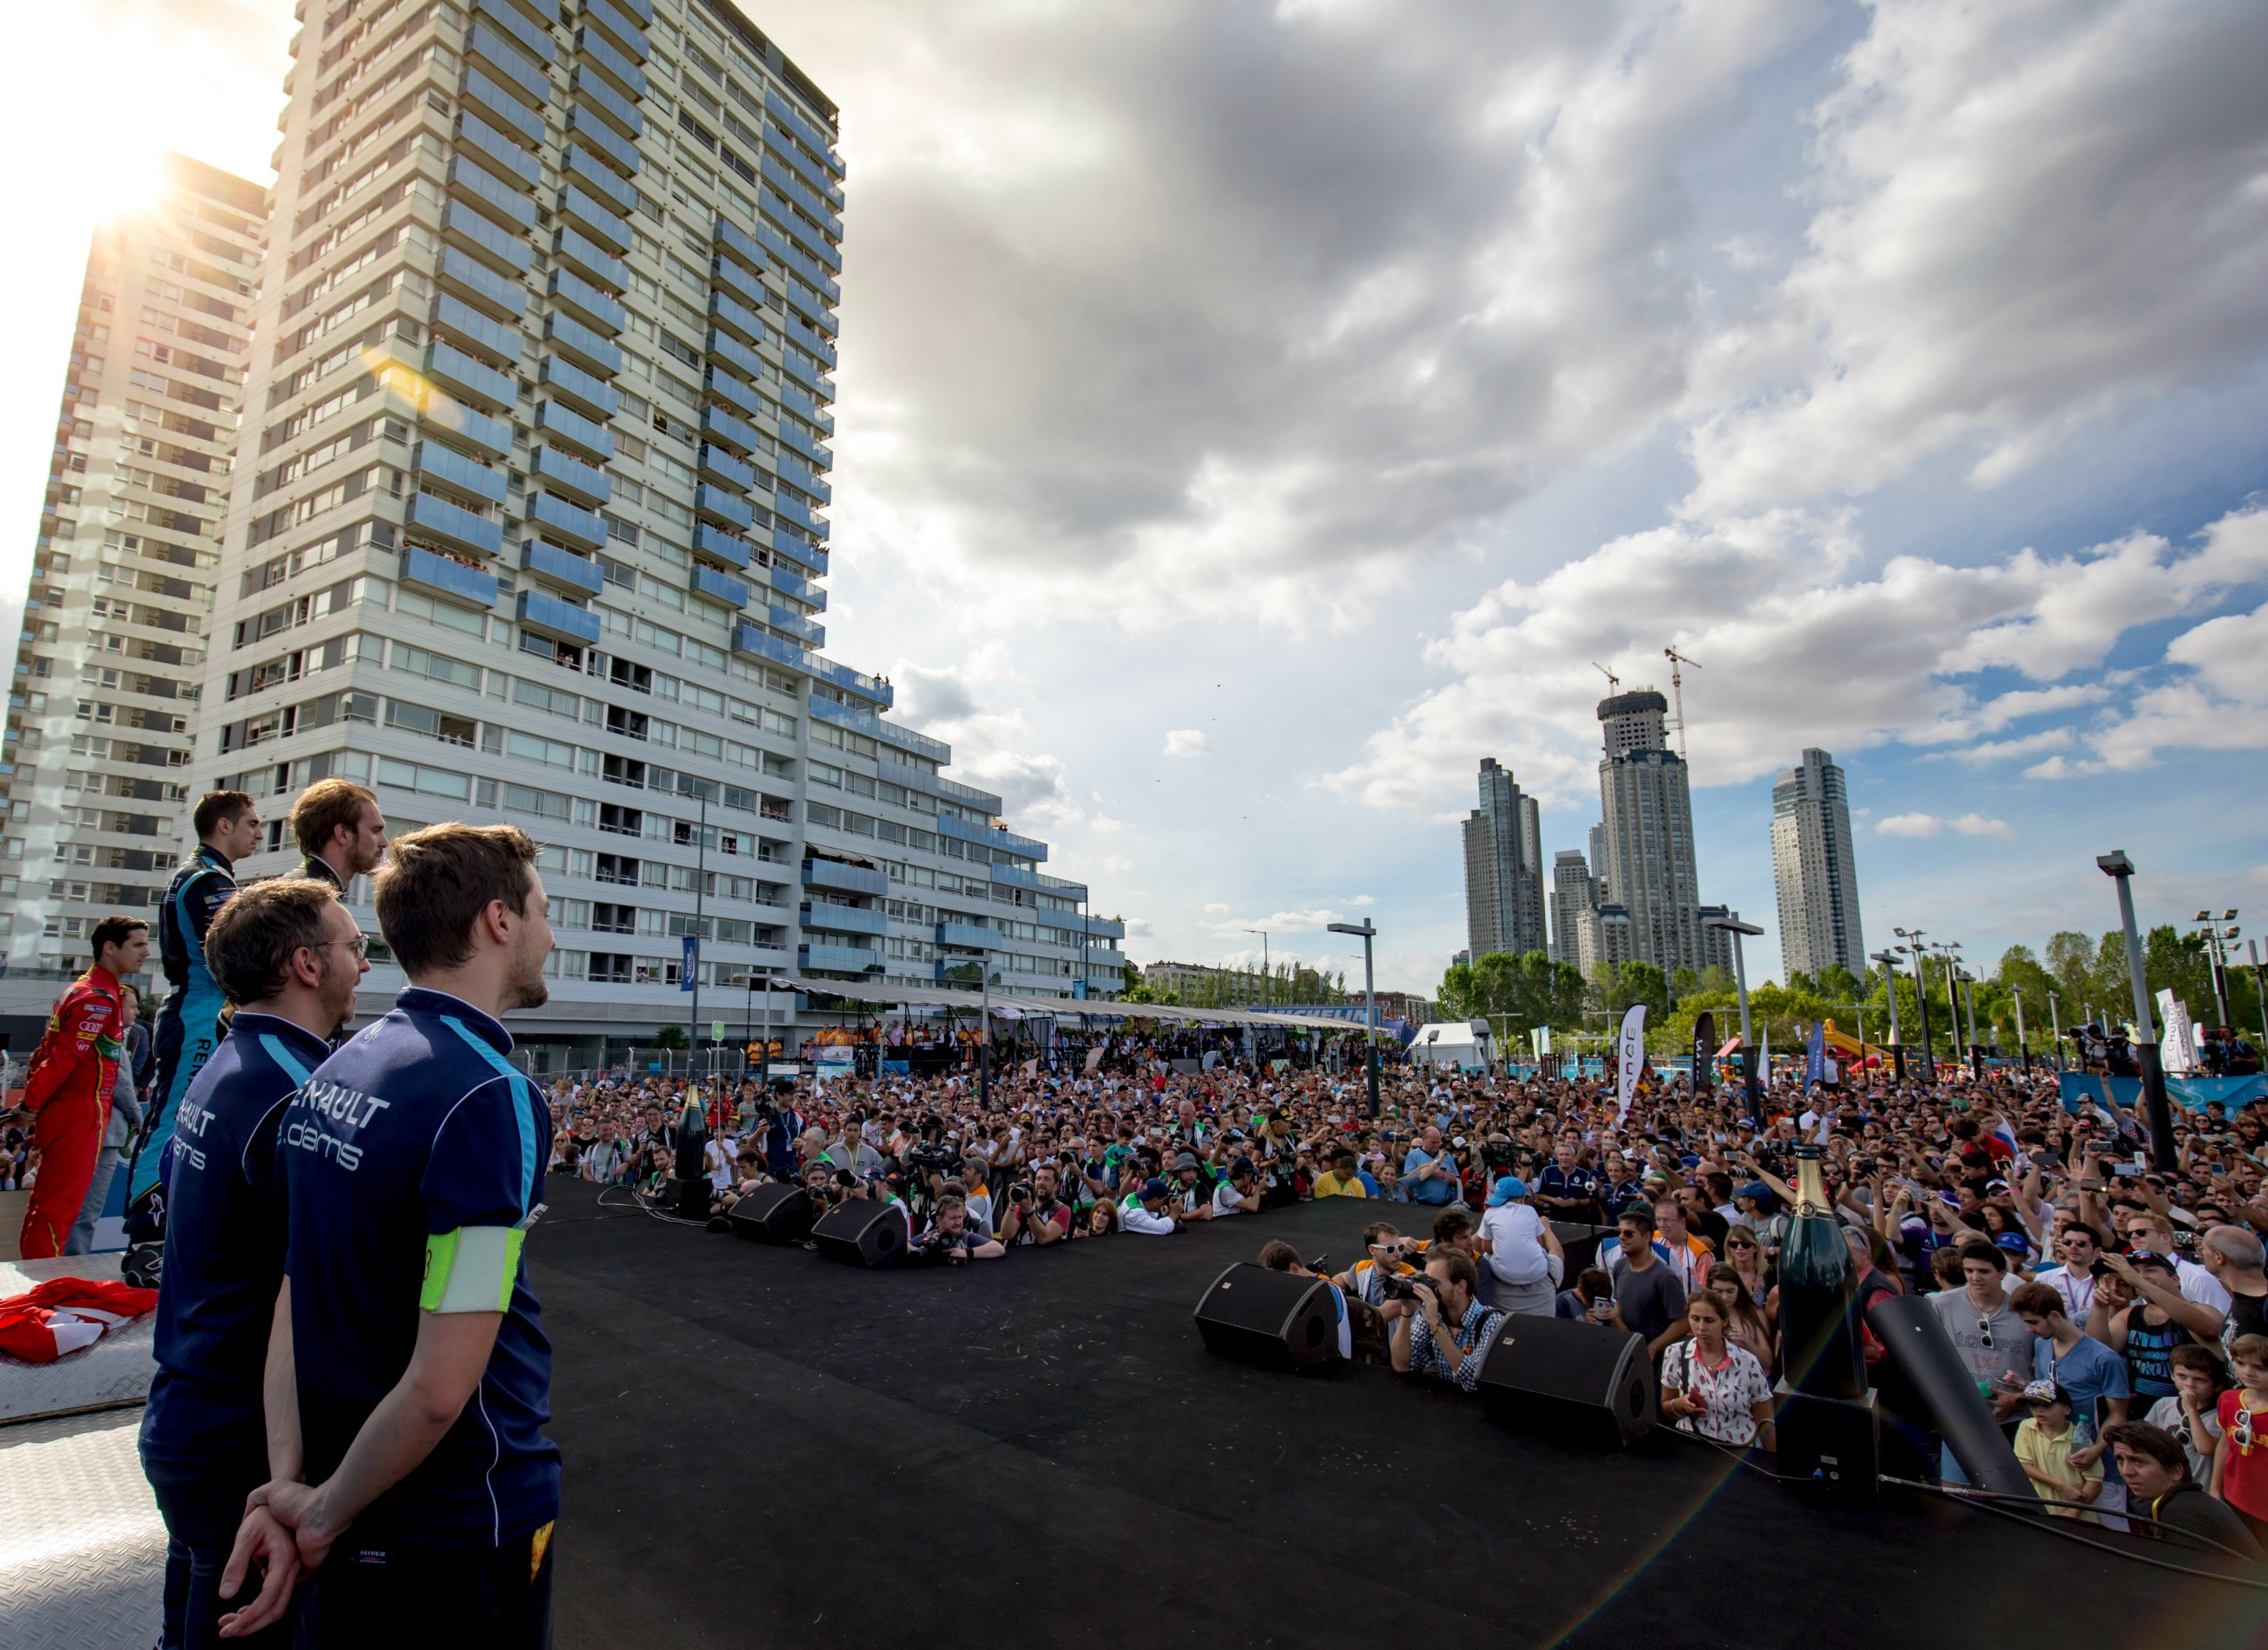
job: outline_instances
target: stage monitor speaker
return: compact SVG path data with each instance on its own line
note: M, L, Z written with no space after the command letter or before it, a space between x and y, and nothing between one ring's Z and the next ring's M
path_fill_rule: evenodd
M1338 1306L1329 1285L1321 1279L1240 1262L1221 1272L1200 1300L1195 1314L1201 1337L1211 1352L1276 1368L1299 1371L1338 1360L1340 1354Z
M1658 1396L1646 1341L1635 1333L1573 1320L1513 1314L1502 1319L1478 1377L1477 1389L1491 1418L1531 1429L1545 1428L1608 1447L1627 1447L1656 1425Z
M831 1260L869 1267L899 1264L905 1260L909 1245L909 1220L903 1204L863 1198L847 1199L819 1218L810 1230L820 1255Z
M1595 1264L1601 1238L1612 1236L1617 1228L1584 1222L1553 1220L1550 1225L1564 1250L1565 1263L1565 1275L1572 1288L1573 1278L1582 1270Z
M798 1244L810 1235L814 1219L811 1196L802 1186L777 1182L762 1183L734 1204L726 1215L735 1234L749 1240L779 1245Z
M1800 1393L1782 1380L1775 1387L1775 1419L1778 1470L1783 1481L1799 1481L1837 1500L1870 1506L1878 1500L1880 1484L1880 1418L1873 1392L1863 1401L1827 1398Z

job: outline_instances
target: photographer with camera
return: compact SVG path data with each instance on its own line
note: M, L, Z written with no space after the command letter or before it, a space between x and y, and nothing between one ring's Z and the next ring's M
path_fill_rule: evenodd
M1386 1290L1387 1279L1413 1276L1418 1269L1410 1257L1423 1255L1424 1243L1403 1238L1395 1226L1387 1222L1375 1222L1363 1233L1366 1257L1332 1280L1347 1294L1377 1311L1389 1322L1404 1312L1404 1303Z
M1003 1258L1007 1251L1001 1242L984 1238L968 1224L967 1204L958 1197L946 1197L938 1204L933 1221L914 1243L914 1257L917 1262L934 1264L964 1264L970 1261Z
M1213 1219L1260 1212L1263 1202L1257 1171L1248 1160L1239 1157L1231 1166L1227 1177L1214 1189L1210 1213Z
M1008 1246L1049 1245L1069 1238L1072 1211L1059 1197L1059 1180L1056 1165L1050 1162L1036 1166L1028 1182L1018 1182L1010 1188L1008 1207L997 1230L999 1241Z
M1477 1273L1471 1258L1461 1251L1429 1252L1424 1273L1406 1278L1390 1277L1381 1280L1388 1293L1407 1301L1411 1309L1394 1321L1390 1350L1392 1366L1397 1372L1450 1381L1467 1393L1475 1389L1481 1366L1505 1314L1484 1305L1477 1297Z
M1152 1177L1143 1184L1135 1197L1122 1207L1122 1226L1126 1232L1153 1235L1167 1235L1182 1231L1182 1222L1171 1212L1175 1197L1170 1183L1160 1177Z

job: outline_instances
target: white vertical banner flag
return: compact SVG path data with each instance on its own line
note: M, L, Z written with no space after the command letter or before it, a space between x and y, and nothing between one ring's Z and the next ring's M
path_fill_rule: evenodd
M1618 1116L1626 1116L1631 1107L1645 1058L1644 1035L1646 1005L1640 1003L1632 1005L1625 1013L1621 1028L1618 1053Z
M2185 1003L2177 999L2170 988L2159 991L2156 1000L2164 1029L2161 1043L2161 1068L2167 1075L2187 1076L2195 1071L2198 1064L2195 1048L2194 1025Z

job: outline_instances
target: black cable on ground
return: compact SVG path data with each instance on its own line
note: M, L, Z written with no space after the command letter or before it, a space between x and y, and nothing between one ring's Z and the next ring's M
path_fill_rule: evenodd
M2073 1521L2033 1518L1999 1503L2016 1498L1966 1493L1938 1484L1884 1476L1881 1482L1933 1492L1960 1504L1968 1505L2093 1549L2183 1575L2228 1583L2257 1590L2268 1590L2268 1580L2212 1571L2161 1559L2089 1538L2065 1526ZM2164 1528L2160 1521L2123 1513L2103 1515L2117 1516ZM2178 1528L2176 1533L2184 1537L2205 1541L2211 1540Z
M633 1190L617 1185L608 1185L601 1188L597 1200L598 1207L622 1210L626 1205L608 1201L608 1192L626 1191L632 1200L630 1206L652 1219L664 1223L679 1225L706 1230L707 1222L665 1213L654 1208L639 1194Z

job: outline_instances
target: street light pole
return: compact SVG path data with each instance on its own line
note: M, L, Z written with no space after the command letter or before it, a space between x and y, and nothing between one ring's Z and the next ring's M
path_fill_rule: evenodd
M1890 1020L1889 1039L1893 1058L1893 1079L1903 1082L1904 1077L1904 1056L1900 1028L1896 992L1896 953L1887 948L1871 955L1870 960L1881 964L1884 969Z
M2136 1020L2136 1053L2142 1079L2146 1117L2150 1127L2153 1164L2161 1174L2172 1175L2178 1162L2161 1064L2145 978L2143 958L2130 887L2136 868L2123 849L2097 858L2097 866L2114 880L2117 888Z
M2056 1070L2060 1072L2063 1067L2059 1017L2058 994L2051 989L2046 992L2051 1017L2051 1043Z
M1745 983L1744 938L1763 935L1764 928L1728 917L1712 917L1707 925L1731 933L1734 949L1736 989L1742 1034L1742 1062L1749 1118L1760 1122L1760 1099L1756 1050L1751 1029L1749 998Z
M1270 935L1268 930L1248 928L1243 932L1258 934L1263 939L1263 1012L1272 1006L1272 978L1270 969Z
M1329 932L1360 936L1364 942L1366 985L1366 1056L1368 1116L1375 1119L1380 1110L1379 1059L1375 1037L1377 1020L1373 962L1373 944L1377 930L1367 917L1360 925L1340 923L1329 924Z
M1923 1057L1925 1080L1934 1082L1935 1071L1934 1053L1929 1020L1926 968L1926 948L1922 942L1926 931L1911 931L1897 927L1893 932L1907 942L1906 948L1915 958L1919 1033Z
M2257 940L2248 940L2248 957L2255 972L2256 995L2261 1016L2264 1054L2268 1052L2268 968L2264 968Z

